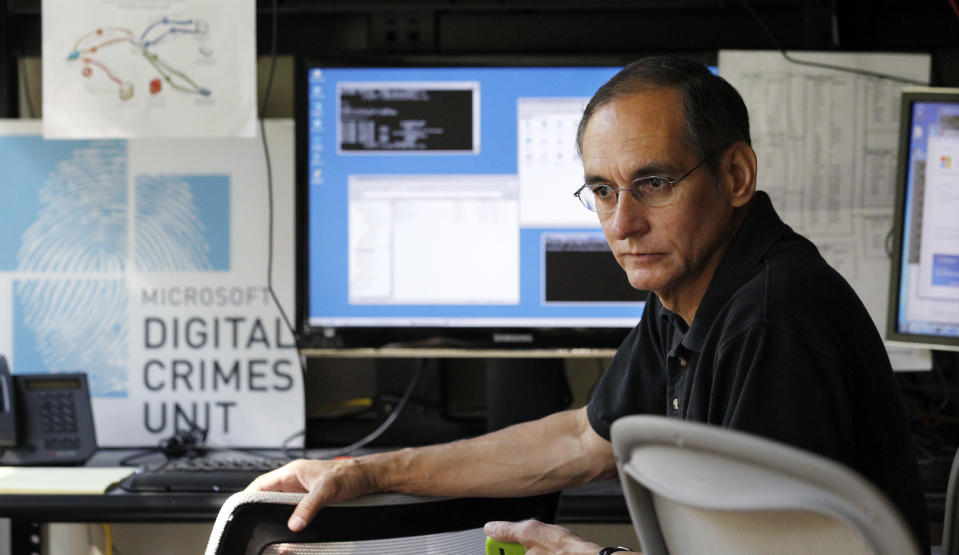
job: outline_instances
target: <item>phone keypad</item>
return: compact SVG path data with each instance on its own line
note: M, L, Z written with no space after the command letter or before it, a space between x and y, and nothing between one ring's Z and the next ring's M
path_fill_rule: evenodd
M44 435L44 447L48 449L68 449L80 447L79 443L74 396L72 392L46 392L40 394L39 410L41 421L41 428Z

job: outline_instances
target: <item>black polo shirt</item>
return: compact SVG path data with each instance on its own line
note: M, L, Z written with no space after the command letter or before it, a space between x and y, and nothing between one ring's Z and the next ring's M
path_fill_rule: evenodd
M928 521L904 406L881 337L861 301L845 280L823 260L815 246L779 220L766 193L756 192L749 213L721 261L690 326L663 306L656 295L650 295L641 322L631 331L597 385L587 410L595 432L608 440L611 423L625 414L659 414L729 427L787 443L842 462L872 481L900 508L923 546L928 546Z

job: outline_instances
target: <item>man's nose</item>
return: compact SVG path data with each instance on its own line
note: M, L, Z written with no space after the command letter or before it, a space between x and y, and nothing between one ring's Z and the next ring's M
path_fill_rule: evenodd
M648 230L649 226L646 212L647 208L627 191L620 191L616 206L606 219L606 224L614 238L621 239L644 233Z

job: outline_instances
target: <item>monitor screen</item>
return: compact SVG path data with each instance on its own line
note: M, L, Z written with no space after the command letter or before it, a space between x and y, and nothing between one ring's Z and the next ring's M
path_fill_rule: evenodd
M959 89L907 89L903 92L897 188L896 221L887 337L889 340L921 344L938 349L959 349Z
M646 293L632 289L609 250L596 218L573 195L584 175L575 144L576 130L587 99L620 68L600 66L504 67L340 67L301 59L297 71L298 257L297 283L298 323L304 347L357 348L449 347L525 349L614 349L641 317Z

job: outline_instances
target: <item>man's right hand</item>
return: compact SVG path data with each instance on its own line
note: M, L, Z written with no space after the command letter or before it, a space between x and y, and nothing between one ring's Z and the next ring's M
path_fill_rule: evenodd
M289 529L294 532L302 530L313 518L321 507L333 503L353 499L360 496L378 491L373 475L365 470L367 466L358 459L318 460L298 459L256 478L247 486L246 491L304 492L307 494L298 504L288 522Z

